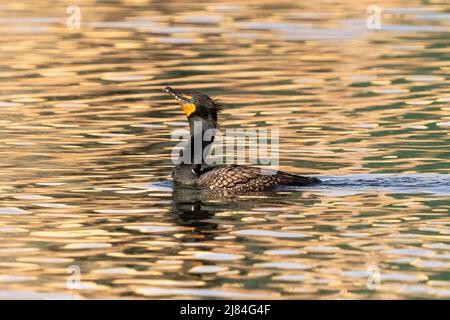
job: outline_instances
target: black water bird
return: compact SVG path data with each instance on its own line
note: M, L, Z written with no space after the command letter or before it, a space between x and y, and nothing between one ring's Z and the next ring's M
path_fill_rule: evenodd
M209 139L204 139L205 132L209 130L217 130L218 114L222 108L221 104L204 94L196 92L186 92L167 87L163 91L172 95L178 102L187 116L190 128L190 137L187 144L180 153L180 163L175 166L172 176L175 184L188 185L201 189L205 189L223 192L228 194L252 192L268 191L280 186L306 186L320 183L319 178L300 176L280 171L272 171L271 174L261 173L261 168L237 165L222 165L211 167L205 167L205 159L209 152L209 148L214 139L214 132Z

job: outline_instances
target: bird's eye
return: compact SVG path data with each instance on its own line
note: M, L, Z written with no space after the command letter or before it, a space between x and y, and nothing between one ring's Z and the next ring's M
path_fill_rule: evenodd
M190 102L195 104L197 101L193 96L190 100Z

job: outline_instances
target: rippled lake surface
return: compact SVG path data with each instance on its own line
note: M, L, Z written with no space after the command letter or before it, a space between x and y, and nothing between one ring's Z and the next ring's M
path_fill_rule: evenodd
M368 1L346 2L238 1L191 3L180 1L102 1L80 0L81 28L73 31L67 27L66 1L3 2L0 8L0 113L0 298L231 298L291 299L450 298L450 124L449 53L450 8L444 0L426 4L419 1L377 1L382 10L380 30L369 30L366 25ZM280 190L276 193L219 198L191 190L172 189L171 133L188 125L178 105L160 90L165 86L203 91L220 99L227 105L220 117L221 128L280 129L280 169L294 173L320 176L325 182L318 187Z

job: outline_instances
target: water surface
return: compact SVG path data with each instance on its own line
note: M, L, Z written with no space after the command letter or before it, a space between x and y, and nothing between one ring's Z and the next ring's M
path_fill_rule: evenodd
M450 176L449 6L444 2L382 1L377 3L383 10L381 31L366 28L368 1L302 3L261 1L245 4L240 1L189 3L182 1L155 1L108 2L85 0L77 2L82 12L81 30L69 30L66 25L66 1L29 3L5 2L0 8L0 73L0 298L232 298L291 299L450 298ZM227 105L220 117L221 128L280 128L280 169L294 173L319 176L326 182L318 187L281 189L277 192L224 198L188 189L171 188L171 132L187 125L179 106L160 90L167 85L203 91L219 98ZM79 270L81 285L70 286Z

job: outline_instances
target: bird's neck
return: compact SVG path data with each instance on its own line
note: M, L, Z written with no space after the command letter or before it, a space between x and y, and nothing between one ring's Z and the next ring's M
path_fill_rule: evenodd
M181 165L187 165L191 168L193 172L199 173L203 164L204 164L210 150L210 146L214 140L216 134L217 126L215 119L211 118L206 118L208 119L193 116L189 118L190 136L186 145L181 155Z

